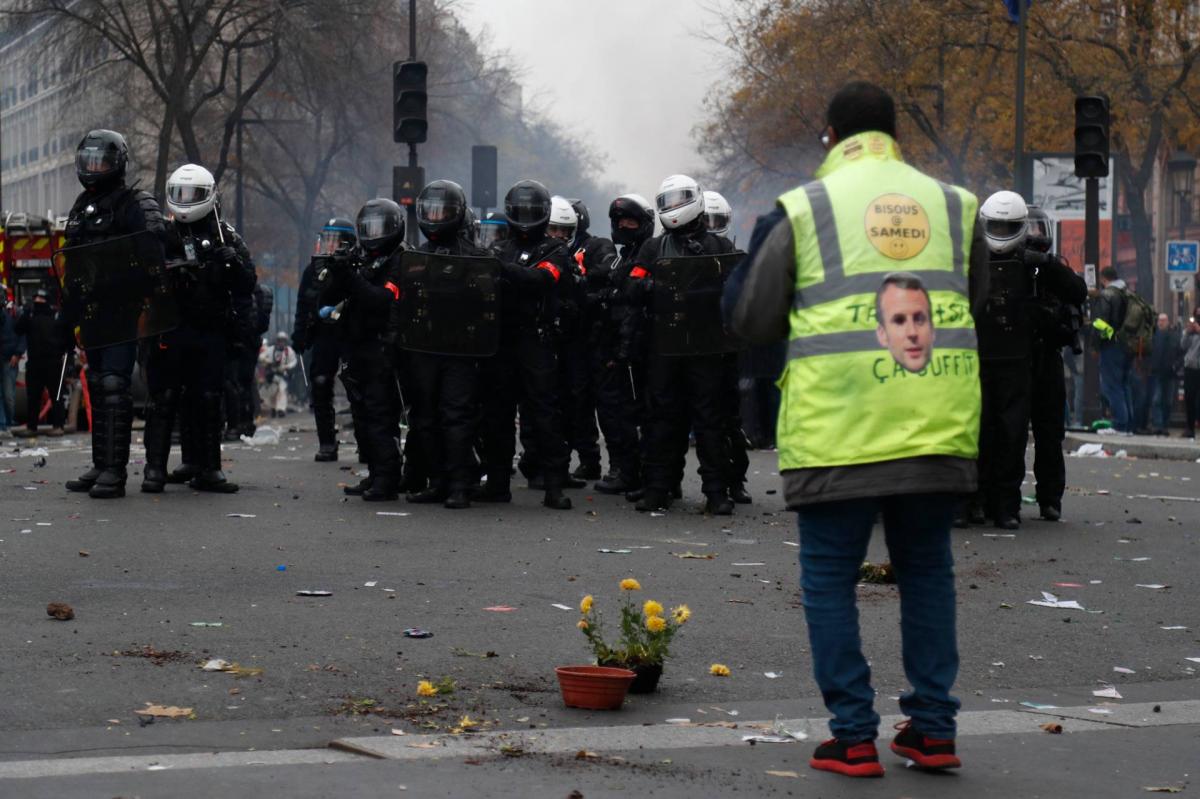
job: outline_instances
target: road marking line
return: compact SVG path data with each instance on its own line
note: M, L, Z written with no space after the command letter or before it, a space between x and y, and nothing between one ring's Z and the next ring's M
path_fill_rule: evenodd
M617 752L644 749L659 750L745 746L741 736L770 721L739 721L736 729L712 726L666 724L552 728L533 730L500 730L463 736L447 735L370 736L338 739L330 744L333 748L102 757L98 758L61 758L0 762L0 780L159 770L203 769L265 765L327 764L361 762L367 757L401 760L420 760L493 755L503 746L534 753ZM959 737L1005 734L1040 734L1039 719L1047 715L1067 719L1067 734L1200 723L1200 699L1168 702L1106 705L1113 715L1100 717L1088 713L1089 705L1042 710L1025 709L963 712L958 715ZM779 721L789 731L806 733L813 742L827 736L826 717ZM905 717L892 714L881 719L880 730L886 731Z

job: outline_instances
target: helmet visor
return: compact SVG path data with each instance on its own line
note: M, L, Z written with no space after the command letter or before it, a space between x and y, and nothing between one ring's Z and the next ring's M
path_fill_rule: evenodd
M1021 220L994 220L988 219L985 224L985 230L988 235L995 239L1004 240L1015 238L1020 234L1025 226L1025 221Z
M168 184L167 189L168 199L172 204L180 206L195 205L203 202L212 196L212 187L188 184Z
M708 213L706 216L706 226L710 231L723 230L728 229L732 215L725 213Z
M333 229L325 229L319 234L314 254L325 256L332 255L347 250L352 245L354 236L353 231Z
M380 210L366 212L357 221L358 235L361 240L367 240L382 239L400 232L400 224L398 219L393 215Z
M669 213L699 200L699 195L695 190L688 188L670 190L657 195L656 204L659 213Z
M434 224L450 223L460 220L464 211L463 205L455 198L443 196L422 196L417 203L417 217L419 222Z
M76 158L77 174L96 176L102 176L117 171L118 154L114 149L85 148L77 151Z
M1029 222L1029 236L1037 238L1042 238L1048 240L1052 238L1049 221L1045 219L1031 219Z
M512 223L518 225L535 225L547 220L550 212L550 202L541 201L536 198L529 198L517 198L506 204L505 213Z
M506 223L494 221L485 221L480 223L478 234L478 245L483 248L487 249L491 248L508 239L508 228Z
M552 223L547 227L547 235L554 238L565 240L570 240L574 238L577 229L577 225L571 225Z

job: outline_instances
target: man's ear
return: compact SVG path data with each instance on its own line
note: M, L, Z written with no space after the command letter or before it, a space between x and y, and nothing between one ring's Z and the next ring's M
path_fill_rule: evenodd
M876 329L877 340L880 346L886 349L889 347L889 344L885 328L881 323Z

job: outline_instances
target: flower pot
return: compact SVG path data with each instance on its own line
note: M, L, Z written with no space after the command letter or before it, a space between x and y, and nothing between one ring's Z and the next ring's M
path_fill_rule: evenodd
M632 670L637 675L629 689L630 694L645 694L655 692L663 670L663 664L641 664L631 665L619 662L605 661L601 666L613 667Z
M620 708L631 683L635 680L636 674L631 670L599 666L563 666L556 669L564 704L569 707L596 710L614 710Z

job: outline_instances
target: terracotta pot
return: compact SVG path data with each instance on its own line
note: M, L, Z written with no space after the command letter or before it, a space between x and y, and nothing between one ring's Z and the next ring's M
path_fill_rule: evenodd
M556 671L564 703L568 707L597 710L615 710L621 707L629 687L637 676L633 671L617 668L581 665L558 667Z
M629 688L629 694L645 694L655 692L663 670L663 664L642 664L630 665L620 662L606 661L600 665L632 670L637 676Z

